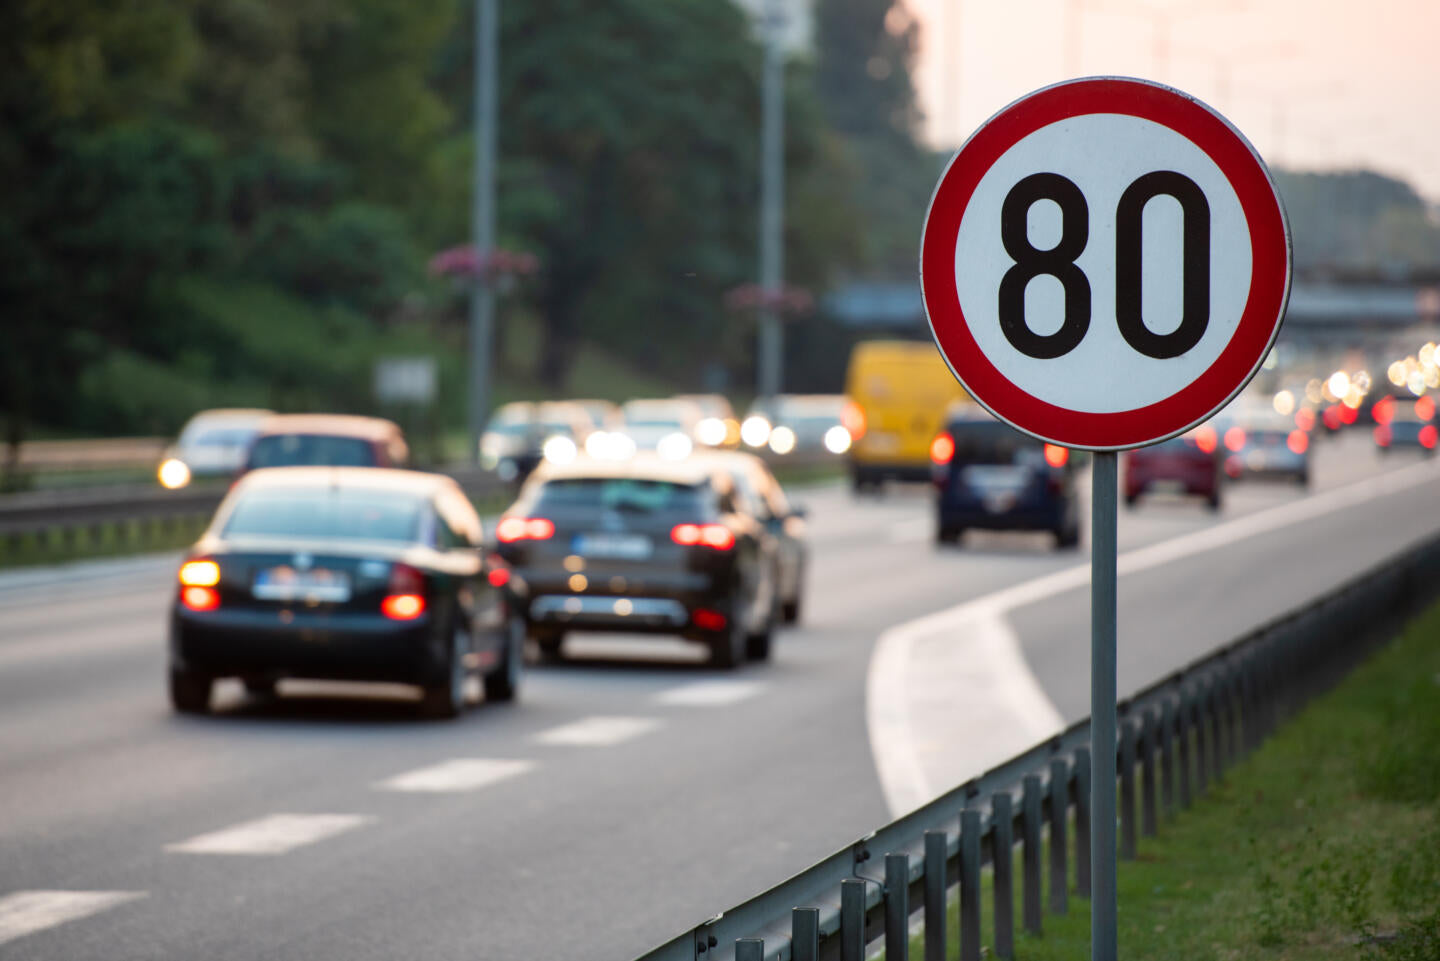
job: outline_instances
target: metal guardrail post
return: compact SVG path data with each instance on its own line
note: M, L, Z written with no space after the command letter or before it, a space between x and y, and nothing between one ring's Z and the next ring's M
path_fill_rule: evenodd
M1218 783L1222 781L1227 766L1226 751L1226 687L1225 676L1222 669L1213 674L1210 686L1209 700L1212 738L1212 764L1214 780Z
M1176 716L1179 777L1179 802L1182 810L1190 808L1193 798L1191 752L1192 738L1193 698L1191 686L1181 681L1179 688L1179 704Z
M960 961L980 961L981 953L980 903L981 899L981 818L979 809L968 807L961 812L961 826L959 851L960 910L959 919Z
M1042 812L1041 780L1038 775L1031 774L1024 777L1022 801L1023 921L1025 930L1036 935L1042 934L1041 877L1041 846Z
M908 920L909 916L909 856L904 853L889 853L885 859L885 929L886 961L908 961L909 953Z
M1160 778L1162 807L1167 818L1175 816L1175 760L1174 756L1175 740L1174 734L1175 718L1174 700L1167 696L1162 699L1158 729L1158 744L1160 756Z
M819 909L812 907L794 907L791 912L791 961L819 961L819 936L820 930Z
M925 961L946 961L946 867L948 842L945 831L925 831L924 836L924 955Z
M1092 773L1091 753L1088 747L1081 746L1074 751L1074 788L1076 843L1076 869L1077 895L1089 899L1091 891L1091 782Z
M1208 774L1209 752L1207 732L1207 718L1206 714L1209 701L1206 680L1202 677L1195 681L1195 692L1191 703L1192 713L1192 724L1195 740L1196 767L1195 794L1201 797L1208 789Z
M840 961L864 961L865 935L866 880L857 878L848 878L841 881L840 942Z
M735 940L734 961L764 961L764 940L757 938L743 938Z
M1049 798L1049 865L1050 869L1049 888L1049 909L1052 914L1064 915L1068 912L1067 827L1069 810L1068 797L1069 766L1063 758L1052 758L1050 765Z
M994 931L994 946L997 956L1008 959L1014 957L1013 827L1012 797L1008 791L999 791L992 796L992 863Z
M1122 717L1120 725L1120 768L1119 772L1120 790L1119 816L1121 833L1120 844L1120 859L1133 861L1136 856L1136 808L1135 785L1136 741L1136 724L1130 717Z
M1153 838L1157 833L1157 743L1158 726L1155 709L1146 707L1141 713L1142 721L1140 740L1141 766L1141 835Z

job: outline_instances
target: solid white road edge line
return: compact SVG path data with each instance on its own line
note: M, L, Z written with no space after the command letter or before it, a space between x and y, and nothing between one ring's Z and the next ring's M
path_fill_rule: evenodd
M938 796L925 761L942 762L952 784L958 784L1062 729L1063 720L1024 660L1019 640L1004 620L1009 611L1089 584L1090 567L1083 563L890 628L879 636L868 668L866 692L867 731L881 787L891 814L899 816ZM1120 554L1117 562L1120 575L1136 573L1433 481L1440 472L1440 463L1425 462ZM978 736L937 746L928 739L917 739L910 715L917 685L919 699L939 698L953 713L966 712L935 736L945 740L960 730L974 730ZM932 659L941 658L949 668L911 671L911 661L923 645ZM969 680L963 691L958 681Z
M352 829L375 819L370 816L350 814L298 814L279 813L165 846L165 850L178 853L240 855L279 855Z
M112 891L27 890L15 892L0 898L0 945L27 935L92 915L147 896L147 892Z
M657 703L674 706L719 706L738 702L757 695L764 688L764 682L745 680L711 680L688 683L659 692L654 699Z
M392 777L375 785L376 789L412 792L456 792L471 791L522 774L536 766L535 761L515 759L457 758L449 760Z

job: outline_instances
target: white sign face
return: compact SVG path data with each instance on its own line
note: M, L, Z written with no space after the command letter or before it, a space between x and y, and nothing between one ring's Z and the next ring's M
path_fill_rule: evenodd
M1278 329L1289 284L1289 235L1268 173L1243 138L1210 109L1170 89L1134 80L1096 79L1061 84L1024 98L992 119L961 149L942 178L931 207L922 244L922 288L937 343L961 382L980 403L1021 430L1065 446L1110 449L1139 446L1180 432L1208 417L1244 385L1262 361Z

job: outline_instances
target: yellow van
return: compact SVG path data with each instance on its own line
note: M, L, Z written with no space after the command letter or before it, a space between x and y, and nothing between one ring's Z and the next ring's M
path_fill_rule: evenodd
M877 486L886 479L929 480L931 472L930 445L945 423L946 410L958 402L973 402L960 386L932 342L928 341L866 341L853 346L847 372L844 423L851 434L850 463L852 482L856 491Z

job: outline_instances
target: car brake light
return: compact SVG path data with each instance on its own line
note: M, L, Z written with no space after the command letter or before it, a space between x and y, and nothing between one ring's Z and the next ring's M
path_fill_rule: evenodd
M1384 396L1372 406L1372 418L1377 424L1385 425L1390 423L1394 415L1395 399L1391 396Z
M950 464L955 452L955 441L948 433L941 433L934 438L930 446L930 457L933 463L940 465Z
M1436 406L1434 400L1427 396L1417 399L1414 403L1414 410L1417 417L1422 420L1430 420L1435 416L1436 410Z
M183 606L192 611L209 611L218 608L220 600L218 592L213 587L197 586L187 586L181 592L180 598Z
M1358 409L1345 404L1337 405L1339 420L1346 425L1354 424L1358 418Z
M1435 449L1440 438L1440 433L1435 425L1426 425L1420 430L1418 439L1422 446L1428 449Z
M1224 433L1224 443L1226 448L1233 452L1237 452L1245 446L1246 438L1245 431L1239 427L1231 427Z
M1069 453L1068 448L1056 445L1048 444L1044 444L1044 457L1048 465L1055 468L1059 468L1065 466L1068 461Z
M1373 437L1376 444L1381 447L1388 447L1392 438L1392 433L1390 428L1386 424L1381 424L1376 427L1373 432Z
M1217 447L1217 434L1215 429L1209 425L1205 425L1196 430L1194 437L1195 444L1202 451L1208 454L1214 452Z
M716 631L724 629L728 622L727 617L721 612L703 608L692 611L692 620L696 627L706 630L712 630Z
M1308 435L1303 431L1297 429L1290 432L1287 439L1287 445L1292 452L1298 455L1305 453L1308 448Z
M1325 427L1331 431L1338 430L1342 423L1341 416L1337 405L1333 405L1326 408L1322 415L1322 420Z
M220 579L220 570L217 563L208 559L200 559L186 562L180 567L178 576L181 584L188 587L212 587L218 584Z
M393 620L413 620L425 613L426 605L424 594L426 583L425 575L415 568L403 563L397 563L392 566L386 594L380 605L382 614Z
M674 543L683 546L703 546L722 551L730 550L735 544L734 533L723 524L709 524L679 524L672 528L671 538Z
M1302 430L1308 432L1314 428L1316 420L1316 416L1313 410L1309 408L1301 408L1295 412L1295 422L1297 427Z
M848 432L853 441L859 441L865 434L867 427L866 417L862 408L853 401L847 400L842 408L841 417L842 424Z
M505 567L493 567L487 574L487 580L490 585L494 587L499 588L506 586L510 581L511 577L511 573L509 569Z
M496 528L496 538L503 543L510 543L522 540L546 540L553 536L555 529L553 522L546 518L527 518L511 516L500 520Z

